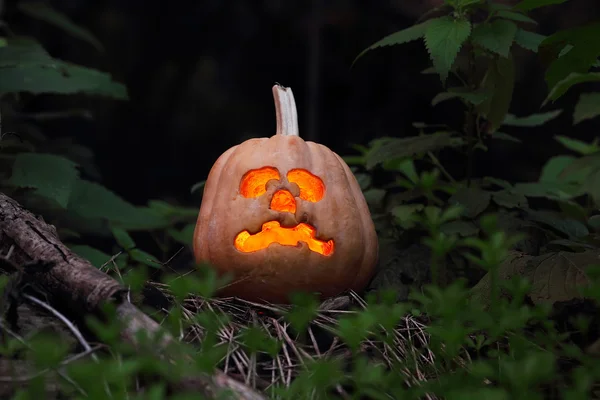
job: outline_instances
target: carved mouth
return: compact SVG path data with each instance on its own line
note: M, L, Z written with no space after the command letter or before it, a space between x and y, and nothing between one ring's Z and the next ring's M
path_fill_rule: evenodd
M246 252L253 252L267 248L270 244L275 243L286 246L298 246L299 242L305 242L311 251L327 256L332 255L334 248L334 244L333 240L323 241L316 238L316 228L306 223L301 223L293 227L282 227L279 221L270 221L263 224L261 231L251 235L247 230L240 232L236 237L234 241L234 245L239 251Z

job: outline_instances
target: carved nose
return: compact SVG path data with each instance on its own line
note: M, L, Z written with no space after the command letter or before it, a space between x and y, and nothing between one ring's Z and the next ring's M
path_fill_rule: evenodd
M270 208L277 211L295 213L296 211L296 202L294 197L289 190L277 190L273 195L271 201Z

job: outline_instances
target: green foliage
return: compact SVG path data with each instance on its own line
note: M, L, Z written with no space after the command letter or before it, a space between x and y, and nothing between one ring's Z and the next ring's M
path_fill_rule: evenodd
M114 82L109 74L89 68L72 64L52 58L34 39L23 37L21 38L9 38L5 46L0 47L0 92L6 93L15 92L28 92L33 94L48 93L69 94L82 93L112 97L116 99L127 99L127 90L122 84Z
M540 47L554 59L547 69L545 77L549 87L552 88L559 82L574 73L585 73L595 64L600 56L600 44L598 41L589 39L600 36L600 23L594 23L582 27L578 27L558 32L545 39L542 43Z
M588 119L592 119L600 115L600 92L595 92L593 93L584 93L580 95L578 102L575 107L573 117L575 125L583 121Z
M491 22L488 22L477 25L473 30L472 35L472 41L476 44L494 53L496 53L505 58L509 57L509 53L517 32L517 25L511 21L499 19Z
M525 11L530 11L534 9L544 7L544 6L560 4L564 3L569 0L524 0L516 5L514 8L518 10Z
M521 47L525 49L530 51L537 52L541 44L546 37L537 33L529 31L519 28L515 35L515 43Z
M426 47L433 62L433 64L440 76L443 84L445 83L449 72L461 48L471 33L471 22L462 18L453 18L448 16L434 19L430 21L425 32L424 38Z
M59 206L66 208L68 204L73 188L76 184L79 174L75 163L65 158L49 154L23 153L17 155L14 161L11 178L8 183L11 185L22 188L31 188L35 189L35 193L48 199L54 200Z
M562 110L554 110L549 112L533 114L525 117L518 118L511 114L507 114L504 119L503 125L519 127L534 127L542 125L550 121L559 116L562 112Z
M478 114L486 118L489 122L488 133L493 133L501 126L510 108L515 82L515 66L512 58L497 58L489 61L487 73L481 83L481 87L486 91L493 93L493 95L481 104L477 106L476 110Z
M406 43L422 38L425 34L429 21L412 26L406 29L397 32L385 37L379 41L370 46L358 55L354 61L353 64L368 51L381 47L389 46L394 45Z

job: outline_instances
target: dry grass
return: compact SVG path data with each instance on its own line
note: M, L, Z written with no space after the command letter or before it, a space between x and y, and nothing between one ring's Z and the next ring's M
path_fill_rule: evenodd
M198 313L208 311L228 315L228 322L221 324L218 335L221 344L227 345L228 351L219 366L228 374L259 390L268 390L273 387L288 387L304 366L307 361L318 359L337 359L343 362L351 360L351 351L335 334L339 316L355 313L367 306L364 300L353 291L347 294L327 300L320 305L316 317L310 324L305 335L297 335L283 316L291 307L279 305L254 303L235 298L221 298L207 299L192 295L185 299L183 306L183 317L190 325L180 333L180 339L192 344L201 342L206 330L195 322L194 317ZM429 348L429 337L425 330L425 321L411 316L404 316L394 331L386 334L394 336L386 342L368 339L361 344L360 352L368 355L371 361L396 369L400 364L406 386L415 386L438 375L433 352ZM266 333L281 344L281 349L275 357L264 354L251 354L241 342L243 329L250 326L262 327ZM152 282L151 284L171 301L175 300L166 284ZM344 398L344 388L338 387L338 393Z

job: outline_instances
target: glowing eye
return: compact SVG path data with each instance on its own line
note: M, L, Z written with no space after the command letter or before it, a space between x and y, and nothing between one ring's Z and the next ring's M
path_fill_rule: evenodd
M300 198L306 201L317 202L323 198L325 191L325 186L322 180L318 177L303 169L293 169L288 172L287 177L288 181L295 183L300 187Z
M245 197L253 198L263 195L266 191L266 184L271 180L279 180L280 176L278 170L272 167L264 167L257 169L251 170L244 174L240 184L240 193Z

